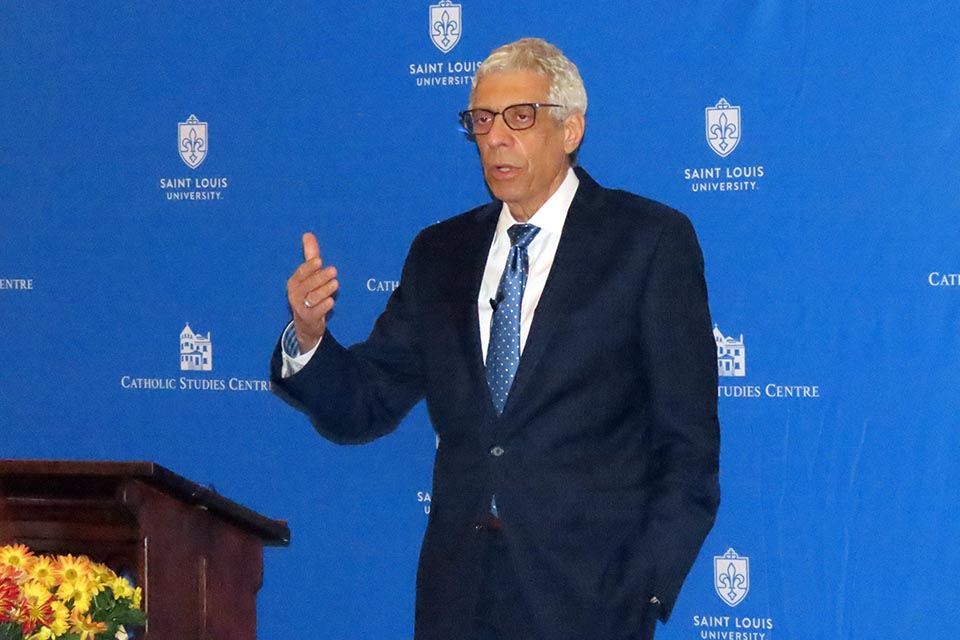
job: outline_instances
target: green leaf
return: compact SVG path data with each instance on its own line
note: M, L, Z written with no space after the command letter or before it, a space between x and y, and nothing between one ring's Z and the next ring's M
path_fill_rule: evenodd
M96 613L109 613L115 608L117 604L111 589L107 588L94 596L92 600L92 610Z
M126 625L141 626L146 623L146 615L142 610L136 609L123 609L116 612L112 618L115 622Z
M10 622L0 623L0 640L22 640L21 625Z

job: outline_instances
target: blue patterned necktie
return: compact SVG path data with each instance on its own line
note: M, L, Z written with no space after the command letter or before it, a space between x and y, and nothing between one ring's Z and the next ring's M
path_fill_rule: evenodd
M498 288L494 306L486 364L486 376L492 399L498 414L502 413L518 367L520 355L520 327L521 305L529 268L527 247L540 230L538 226L527 224L515 224L507 230L511 241L511 249Z

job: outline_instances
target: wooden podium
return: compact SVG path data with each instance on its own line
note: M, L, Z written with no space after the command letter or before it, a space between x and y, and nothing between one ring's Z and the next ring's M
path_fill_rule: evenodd
M285 522L266 518L154 463L22 460L0 460L0 544L23 543L38 553L85 554L132 578L144 591L144 607L148 617L145 640L256 640L256 596L262 582L262 546L287 546L291 535Z

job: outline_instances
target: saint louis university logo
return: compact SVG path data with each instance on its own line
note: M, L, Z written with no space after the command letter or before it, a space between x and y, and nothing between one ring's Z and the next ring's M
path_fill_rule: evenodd
M207 154L208 146L207 123L199 121L192 113L185 122L178 123L178 148L181 159L192 169L196 169L203 161Z
M720 377L745 377L745 349L742 333L737 340L732 337L725 337L715 324L713 332L717 348L718 373Z
M741 130L740 107L731 105L727 102L725 98L721 98L714 107L706 107L706 138L711 149L721 157L726 157L736 148L740 140Z
M749 590L749 558L739 556L733 548L729 548L723 556L714 556L714 581L715 591L724 602L731 607L735 607L744 600Z
M451 0L440 0L439 4L431 5L429 9L430 21L430 35L433 43L442 53L448 53L457 45L461 34L461 5L452 3Z
M212 345L209 331L205 336L194 332L187 323L180 335L180 371L212 371Z

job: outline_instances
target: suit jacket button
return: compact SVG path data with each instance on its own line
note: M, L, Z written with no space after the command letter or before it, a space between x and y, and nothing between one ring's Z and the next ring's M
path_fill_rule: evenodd
M483 523L475 523L474 527L475 531L481 531L485 528Z
M505 452L505 450L500 446L495 446L490 449L490 454L493 456L497 457L502 456Z

